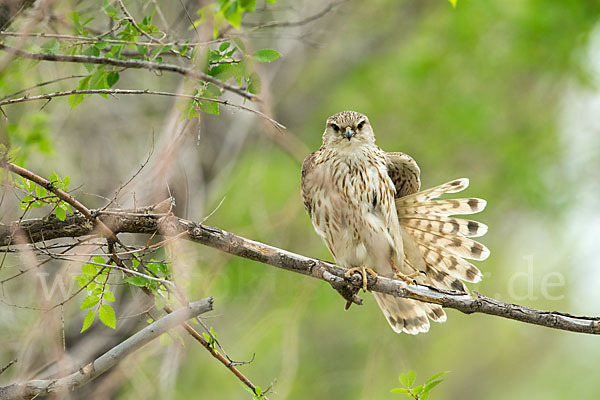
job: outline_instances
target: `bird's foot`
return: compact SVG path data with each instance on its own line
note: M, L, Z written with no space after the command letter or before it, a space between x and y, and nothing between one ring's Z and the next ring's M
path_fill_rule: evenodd
M408 275L403 274L400 270L395 264L393 260L390 260L390 264L394 273L392 279L406 282L408 284L417 284L417 283L414 278L419 275L422 271L416 271Z
M375 271L369 268L362 266L364 267L355 267L348 270L345 274L346 279L347 278L351 278L352 274L357 273L361 274L362 278L363 285L362 288L365 293L367 290L367 274L371 275L375 279L378 275Z
M408 275L406 275L398 271L395 271L393 276L392 279L406 282L408 284L416 284L416 282L414 279L419 273L418 271Z

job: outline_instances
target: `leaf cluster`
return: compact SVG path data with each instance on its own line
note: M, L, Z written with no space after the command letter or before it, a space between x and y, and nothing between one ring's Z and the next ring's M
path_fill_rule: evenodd
M93 257L94 263L86 263L81 266L81 275L73 277L80 287L84 288L88 294L83 300L80 306L81 309L89 309L84 319L81 333L90 328L97 315L103 324L113 329L116 329L116 316L113 307L105 302L115 302L116 300L113 292L109 290L110 286L108 283L110 272L110 268L106 267L106 262L104 258L100 256Z
M448 371L443 372L433 375L422 384L420 385L413 386L416 379L416 372L411 370L399 376L399 381L402 386L391 390L392 393L402 393L407 395L415 400L429 400L430 391L444 380L441 379L437 379L448 373Z
M73 213L72 207L46 188L36 184L31 181L21 177L20 181L15 181L15 185L27 193L20 201L20 209L26 211L32 208L41 208L47 205L50 205L57 218L62 221L66 220L67 212ZM53 187L67 191L70 183L70 178L68 175L61 179L55 172L48 177L48 179Z

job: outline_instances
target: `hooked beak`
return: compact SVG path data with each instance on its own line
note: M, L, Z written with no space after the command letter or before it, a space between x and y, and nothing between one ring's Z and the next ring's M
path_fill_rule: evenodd
M351 138L355 135L355 131L350 128L347 128L343 135L346 139L347 138L349 142Z

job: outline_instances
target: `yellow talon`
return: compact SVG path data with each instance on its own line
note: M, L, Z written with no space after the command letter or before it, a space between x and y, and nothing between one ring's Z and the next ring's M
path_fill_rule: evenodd
M350 278L352 274L356 273L356 272L361 274L363 283L363 291L366 292L367 290L367 285L368 281L367 278L367 274L371 275L375 279L378 275L375 271L369 268L362 266L364 267L355 267L350 269L345 273L345 277Z
M408 275L406 275L400 272L395 272L393 276L393 279L403 281L409 284L415 284L415 282L413 278L417 276L418 272Z
M409 284L417 284L414 280L414 278L420 274L420 271L415 271L414 273L407 275L403 274L399 269L394 263L393 260L390 260L390 263L394 272L392 279L399 280L403 281Z

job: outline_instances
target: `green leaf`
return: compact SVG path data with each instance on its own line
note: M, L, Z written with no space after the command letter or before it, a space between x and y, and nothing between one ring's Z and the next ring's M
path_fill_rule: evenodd
M158 275L159 272L157 264L153 262L150 262L146 264L146 268L147 268L155 274Z
M432 376L425 382L426 384L433 381L434 380L448 373L450 371L443 371L445 372L441 372Z
M93 295L85 298L82 302L80 306L81 309L85 309L90 308L94 306L99 303L100 298L97 296Z
M77 29L79 31L81 27L79 14L75 11L74 11L69 14Z
M262 82L260 76L255 72L254 72L250 75L250 79L248 85L248 91L253 94L259 94L261 90Z
M213 52L212 50L209 54L208 60L209 64L214 64L221 60L223 57L221 53L215 50Z
M395 393L409 393L409 391L407 389L403 388L395 388L391 390L390 391L390 392Z
M169 271L170 273L168 266L164 263L159 263L158 265L160 270L164 276L169 276Z
M139 276L132 276L124 279L124 281L138 287L148 287L150 284L150 280L146 278Z
M138 52L143 55L146 55L148 51L148 46L144 45L137 45L136 47Z
M95 265L91 264L83 264L81 268L83 274L91 277L96 275L97 271L97 267Z
M197 103L200 110L206 113L211 114L218 115L219 113L219 104L215 102L206 100L198 100Z
M86 49L82 52L83 55L88 56L92 56L96 57L100 55L100 53L99 49L93 46Z
M102 7L105 14L113 18L115 18L118 12L118 10L113 6L109 4L107 0L104 0L103 6Z
M430 393L426 392L422 394L421 394L419 398L419 400L428 400L429 398L429 394Z
M243 40L238 37L234 37L232 40L235 44L238 49L243 53L246 51L246 48L244 43Z
M437 380L425 384L423 392L426 393L433 389L436 386L444 380Z
M231 2L228 8L224 11L225 18L234 28L239 29L241 26L242 14L242 10L239 6L238 0Z
M208 70L208 74L217 78L223 81L227 80L235 75L234 66L233 64L218 64Z
M106 78L108 74L108 72L100 70L98 70L92 74L90 79L89 84L90 89L105 89L109 87Z
M102 296L104 300L111 302L115 302L116 300L115 295L110 291L107 290L103 292Z
M457 5L457 0L448 0L455 9Z
M57 207L55 210L55 214L57 218L61 221L65 221L66 217L66 210L61 207Z
M254 12L255 10L256 0L240 0L240 6L244 9L250 12Z
M82 328L80 332L81 333L88 329L92 324L94 320L95 316L95 312L93 310L89 310L86 315L84 319Z
M255 51L252 56L252 58L256 61L260 63L266 63L271 62L279 58L281 55L279 52L273 49L262 49Z
M95 47L91 47L86 49L81 53L83 54L81 55L98 57L100 54L100 50ZM95 64L89 63L83 63L84 66L88 72L92 72L95 67L96 67Z
M411 370L408 371L408 372L399 376L399 380L402 385L408 388L410 388L413 384L416 378L416 372Z
M413 394L418 395L422 393L423 389L423 385L419 385L413 388L412 389Z
M113 329L116 329L116 318L114 310L111 306L107 304L103 304L100 308L98 313L101 321L102 322L107 326Z
M230 43L230 42L223 42L219 47L219 51L222 52L224 52L228 47L229 49Z
M60 45L58 41L54 38L44 43L41 47L41 52L47 54L56 54L60 48Z
M81 94L76 94L78 95L70 95L68 101L71 108L73 108L83 101L85 95ZM80 80L79 84L77 88L79 90L85 90L89 88L89 81L91 77L91 75L90 75Z
M82 102L84 98L84 95L82 94L78 94L74 95L70 95L68 99L69 106L72 108L73 108Z
M95 47L100 50L106 48L108 46L108 42L100 40L94 44L94 48Z
M35 189L36 196L39 198L44 197L49 194L48 193L44 188L40 186L36 186Z
M66 211L73 213L71 206L67 203L63 201L62 200L59 204L59 208L60 207Z
M105 259L101 256L95 256L93 259L94 262L103 264L105 263Z

